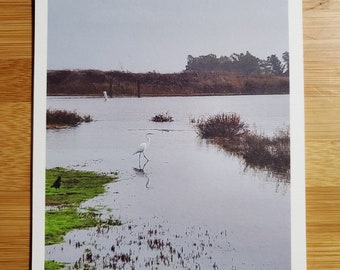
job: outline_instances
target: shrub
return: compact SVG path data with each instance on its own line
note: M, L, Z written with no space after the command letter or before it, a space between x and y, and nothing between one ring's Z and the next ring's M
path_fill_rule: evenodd
M199 136L203 138L215 138L220 137L231 140L235 140L238 139L245 134L248 133L248 126L241 120L239 115L235 113L231 113L227 114L223 113L213 116L211 116L206 119L200 119L196 125L198 132Z
M158 122L171 122L173 121L173 117L167 112L165 113L161 113L154 115L151 119L151 121Z
M289 128L279 130L272 138L264 135L249 131L247 126L236 113L231 114L222 114L199 120L196 122L197 131L201 138L212 139L212 142L232 154L242 158L247 169L248 168L264 170L287 181L290 179L290 143Z
M272 138L252 133L253 134L248 134L245 138L244 150L242 156L247 166L254 168L257 168L273 172L275 174L288 174L290 171L290 143L289 132L288 128L284 130L281 130Z
M72 112L64 110L52 110L48 109L47 111L46 120L46 124L49 126L76 126L83 122L89 122L93 121L92 117L90 115L80 116L76 111Z

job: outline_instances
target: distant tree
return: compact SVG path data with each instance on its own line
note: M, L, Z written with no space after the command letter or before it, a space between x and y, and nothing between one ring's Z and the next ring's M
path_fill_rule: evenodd
M282 54L283 64L283 73L285 76L289 76L289 52L287 51Z
M284 68L281 62L277 56L275 55L270 55L272 56L268 56L267 60L269 68L270 68L270 73L274 75L281 76L283 75L283 70Z
M230 58L231 58L233 65L232 65L234 70L245 75L256 74L260 73L260 59L254 56L248 51L244 54L245 53L235 54L237 53L232 54Z
M288 52L285 52L282 57L283 59L283 64L280 60L276 55L269 56L264 60L254 56L248 51L245 53L233 53L230 57L224 56L218 57L214 54L203 55L196 57L191 56L193 55L188 55L187 60L186 70L196 72L225 72L223 71L233 72L246 75L267 74L271 74L279 76L284 76L288 74L289 70L289 57Z
M196 58L190 55L188 55L187 59L187 63L186 70L191 71L208 72L213 71L217 71L219 68L219 60L216 56L215 54L210 54L208 55L204 55L197 57Z
M187 57L187 61L186 70L189 71L194 71L194 65L195 59L192 55L188 55Z
M202 71L215 71L217 64L218 66L218 61L216 55L214 54L210 54L205 56L200 56L199 59L200 59L200 63Z
M226 56L221 56L218 60L219 71L231 71L232 69L232 62L231 58L230 58Z

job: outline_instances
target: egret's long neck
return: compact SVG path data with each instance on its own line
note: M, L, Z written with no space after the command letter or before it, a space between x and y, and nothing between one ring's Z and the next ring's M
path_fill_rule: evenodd
M151 141L150 136L150 135L146 135L148 145Z

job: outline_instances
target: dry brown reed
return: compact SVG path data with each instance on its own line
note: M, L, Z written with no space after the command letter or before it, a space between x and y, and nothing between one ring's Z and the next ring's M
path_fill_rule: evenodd
M266 171L278 176L286 181L290 181L290 141L289 128L280 129L273 137L271 137L248 130L248 125L243 122L240 118L240 116L234 113L228 114L221 114L198 120L196 124L198 135L204 139L209 139L215 144L232 154L242 158L247 168L258 169Z
M80 116L76 111L71 112L66 110L54 110L48 109L46 115L46 121L47 127L69 126L74 127L79 125L80 123L85 122L89 122L93 121L92 117L89 115Z

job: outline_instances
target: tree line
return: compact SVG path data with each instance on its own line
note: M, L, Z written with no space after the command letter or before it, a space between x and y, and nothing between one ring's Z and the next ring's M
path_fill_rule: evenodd
M132 73L120 71L80 70L49 70L47 73L47 95L71 95L102 96L105 90L110 97L117 96L183 96L206 95L246 95L269 94L289 94L289 77L285 76L267 75L245 75L233 72L187 72L165 74L155 73Z
M203 55L201 56L195 57L191 55L188 55L187 60L186 71L199 72L232 72L244 75L271 75L289 77L289 54L287 51L282 54L282 61L274 54L270 55L265 59L261 59L253 55L248 51L245 53L234 53L230 56L224 56L218 57L214 54Z
M229 57L225 56L218 57L212 54L194 57L190 54L187 58L187 64L185 70L179 73L173 73L163 74L154 72L142 73L136 73L111 70L112 71L89 70L49 70L47 73L47 95L101 95L105 90L110 97L117 96L169 96L180 95L184 96L197 95L228 95L261 94L289 94L289 56L288 52L284 52L281 60L275 55L268 56L265 60L257 58L248 52L245 53L233 54Z

